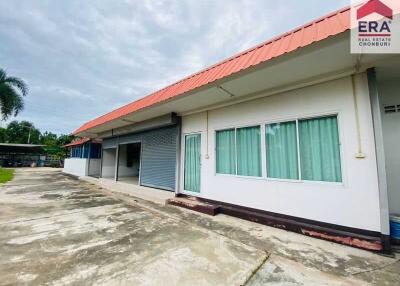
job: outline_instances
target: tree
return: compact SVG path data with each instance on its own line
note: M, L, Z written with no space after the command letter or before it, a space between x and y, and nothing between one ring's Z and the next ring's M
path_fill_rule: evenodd
M40 140L41 144L51 147L58 146L58 140L57 135L51 132L46 131L40 136Z
M64 134L60 135L57 139L57 145L59 146L63 146L72 142L75 137L76 136L70 135L65 135Z
M6 128L0 127L0 143L4 143L7 142L7 132Z
M7 127L6 131L7 133L7 141L10 143L29 144L27 143L34 144L39 144L40 142L40 137L41 133L40 132L33 124L33 123L26 121L12 121Z
M16 116L19 112L23 110L24 106L23 96L26 96L28 92L28 87L24 81L16 77L8 77L4 69L0 69L0 109L1 115L3 120L5 120L11 116Z

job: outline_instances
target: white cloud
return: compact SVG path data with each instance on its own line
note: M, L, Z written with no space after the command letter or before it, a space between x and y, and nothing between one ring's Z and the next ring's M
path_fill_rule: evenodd
M40 128L55 132L70 132L86 121L109 111L113 107L131 102L238 52L347 4L347 0L326 1L314 0L303 1L227 0L167 0L84 1L74 0L67 1L25 0L20 1L4 0L0 2L0 66L6 68L10 74L21 77L29 83L31 91L26 100L26 109L17 119L31 120Z

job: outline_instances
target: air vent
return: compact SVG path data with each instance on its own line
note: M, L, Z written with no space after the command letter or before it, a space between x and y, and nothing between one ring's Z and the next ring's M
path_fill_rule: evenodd
M385 105L384 108L384 112L387 114L395 113L399 112L400 114L400 104L398 105Z

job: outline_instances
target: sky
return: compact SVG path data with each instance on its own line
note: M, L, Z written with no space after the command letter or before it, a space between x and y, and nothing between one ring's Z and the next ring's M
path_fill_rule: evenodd
M0 65L10 75L19 77L26 81L30 90L25 100L25 110L13 119L32 121L42 132L47 131L59 134L68 134L84 123L116 108L136 100L219 61L338 9L349 4L349 0L285 0L121 0L70 0L66 1L48 0L0 0Z

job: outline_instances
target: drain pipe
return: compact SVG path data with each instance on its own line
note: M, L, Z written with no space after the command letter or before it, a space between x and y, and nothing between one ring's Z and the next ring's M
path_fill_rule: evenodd
M352 89L353 98L354 104L355 117L357 133L357 151L355 155L356 159L363 159L367 156L363 153L362 144L362 139L360 123L359 114L359 109L357 95L357 91L355 79L355 74L351 75Z
M366 154L363 152L362 143L362 138L360 122L359 110L357 94L357 90L356 81L355 77L358 73L360 69L362 57L361 53L357 58L354 69L355 69L355 71L351 76L352 91L353 97L355 116L356 125L357 133L357 151L354 157L358 159L362 159L366 158Z

